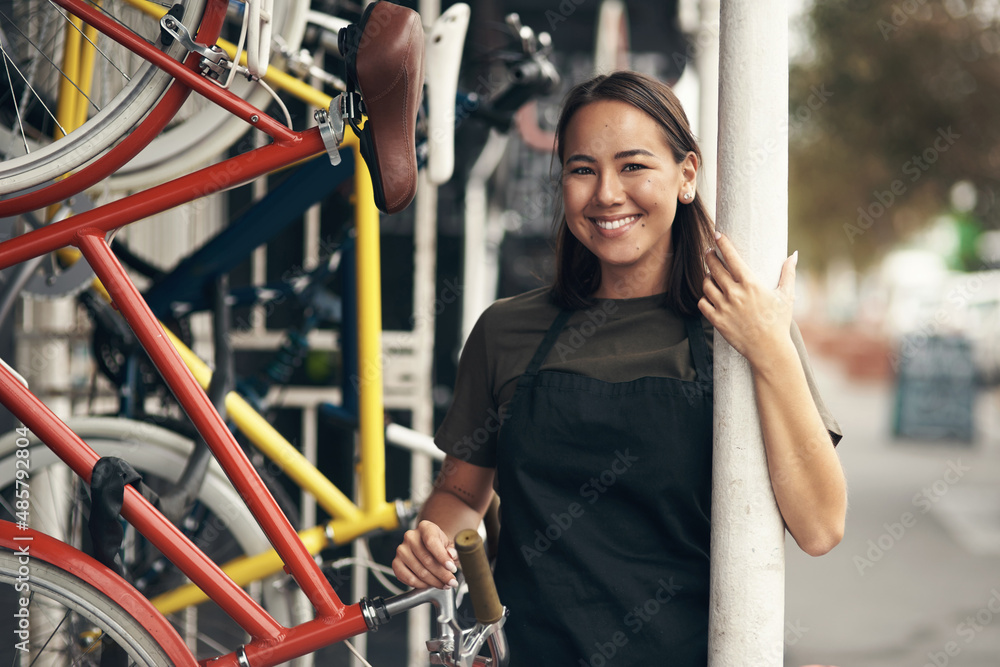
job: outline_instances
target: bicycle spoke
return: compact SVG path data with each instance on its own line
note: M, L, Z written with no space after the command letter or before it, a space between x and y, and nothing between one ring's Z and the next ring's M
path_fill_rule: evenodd
M39 41L41 44L48 45L51 39L55 39L56 29L56 22L45 22L42 27ZM29 89L25 88L22 92L19 108L22 115L23 115L29 103L30 98L29 93ZM28 80L33 80L37 73L40 62L38 58L32 58L28 73Z
M53 0L48 0L49 4L53 6L63 19L72 25L76 31L102 55L108 63L112 65L122 76L127 82L132 80L124 71L117 67L113 60L102 50L77 26L70 20L68 15L62 13L64 10L53 2ZM113 14L100 4L91 3L97 10L105 14L117 22L122 25L127 25L125 22ZM146 41L152 44L148 39Z
M12 517L16 516L14 506L4 497L0 495L0 507L8 514Z
M60 628L66 620L70 612L68 609L63 613L62 617L52 630L45 642L37 652L35 657L30 664L29 667L33 667L35 663L44 652ZM33 591L29 597L29 607L35 596Z
M0 41L0 53L3 57L6 75L11 89L11 94L12 100L14 95L12 80L10 73L10 62L6 51L3 47L2 41ZM29 152L28 144L26 139L19 105L15 105L15 111L18 127L25 151L25 154Z
M26 85L21 93L20 98L14 106L20 133L26 154L31 152L24 127L23 120L31 98L30 93L34 92L29 85ZM36 58L30 58L27 76L22 74L22 78L27 82L34 80L40 61ZM48 44L50 38L47 33L55 30L55 22L44 22L42 28L39 41L42 44ZM11 92L11 101L14 97L13 81L10 75L8 64L14 65L11 55L5 51L4 55L8 81ZM0 35L9 47L10 42L4 31L0 30Z
M86 34L71 18L69 14L65 13L63 9L54 3L53 0L47 0L58 15L62 17L65 23L70 26L99 53L104 57L104 61L111 64L122 76L127 82L131 80L129 76L123 71L115 65L113 60L89 38ZM89 95L80 88L77 83L68 77L57 67L64 78L66 78L76 89L90 104L94 109L99 111L100 107L91 99ZM126 25L108 12L104 12L123 25ZM103 11L103 8L99 5L93 5L99 10Z
M12 19L3 12L0 12L0 17L11 23L11 25L21 36L27 43L32 44L37 52L51 64L53 68L57 71L75 87L79 90L75 83L65 75L62 71L42 49L37 45L31 42L30 38L14 23ZM47 106L41 96L34 88L31 83L24 75L12 60L11 63L24 82L26 87L35 95L35 98L44 109L48 115L50 119L54 121L64 135L68 133L61 125L55 115Z
M97 648L102 646L105 636L105 635L102 631L94 640L94 642L82 653L78 659L74 660L71 666L72 667L76 665L82 664L81 661L95 652Z
M5 99L9 93L0 92L0 148L2 155L0 192L13 193L59 179L71 172L81 173L94 165L92 159L119 143L156 105L173 78L127 46L123 46L73 17L73 9L57 8L54 0L0 0L0 31L6 31L10 44L4 44L14 99ZM142 189L143 184L162 183L189 168L214 158L246 132L246 124L228 111L194 95L151 144L109 180L110 189ZM126 27L134 36L181 63L188 55L177 39L169 46L162 45L156 13L134 6L132 0L86 0L89 8ZM297 49L303 33L306 5L296 0L276 0L272 18L275 35L282 35L291 50ZM196 35L207 0L152 0L154 8L181 6L180 20ZM238 79L232 91L260 109L272 103L263 87ZM59 24L72 19L73 29ZM68 53L63 42L70 40ZM63 127L56 127L56 116Z
M11 164L4 184L13 191L60 177L117 142L117 128L131 128L159 98L155 91L168 85L169 77L140 57L52 0L0 0L0 36L7 84L0 93L0 122L6 161ZM155 48L160 33L156 20L121 0L87 0L89 6ZM182 0L185 16L197 23L205 0ZM167 52L181 56L179 47Z

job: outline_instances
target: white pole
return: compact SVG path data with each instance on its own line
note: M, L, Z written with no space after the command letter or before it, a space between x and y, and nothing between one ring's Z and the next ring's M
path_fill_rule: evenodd
M716 335L714 365L715 395L711 554L711 591L709 633L709 664L715 667L751 665L781 667L783 660L784 555L784 528L770 484L748 362ZM725 0L721 1L719 125L718 228L730 236L753 271L767 284L776 285L787 244L787 142L785 137L788 79L787 13L786 0Z
M480 315L497 297L498 266L499 246L503 238L503 227L495 220L490 220L487 183L506 151L508 136L491 129L486 143L472 168L467 180L465 193L464 226L462 317L461 342L463 346Z
M418 381L423 393L414 400L412 414L412 429L425 433L433 432L433 405L431 394L435 321L437 220L438 188L428 180L427 171L419 172L415 209L414 236L414 281L413 304L414 317L413 334L415 341L414 350L419 364ZM427 663L426 641L429 637L431 611L426 605L407 614L407 666L414 667ZM411 458L410 493L421 493L432 485L432 459L416 452ZM423 26L432 26L441 12L439 0L420 0L419 10Z
M415 256L414 279L414 350L419 366L418 376L421 393L414 397L412 412L412 429L427 434L433 433L433 404L431 394L435 321L437 217L438 188L428 180L426 171L420 171L416 203L416 219L414 233ZM408 613L408 666L417 667L427 663L428 657L426 642L429 637L431 610L425 605ZM414 502L423 502L425 497L415 497L430 489L433 480L432 459L424 454L414 452L411 458L410 487Z
M368 596L368 587L369 569L364 563L367 558L367 551L362 543L364 538L352 540L351 547L351 553L354 560L354 564L351 569L351 600L360 600ZM349 663L350 667L364 667L362 660L367 658L368 640L368 633L361 633L350 640L356 650L351 652ZM360 505L361 499L359 480L359 476L355 474L355 487L354 500L356 504ZM359 451L361 446L359 433L355 430L354 441L355 452Z
M715 216L716 201L717 147L718 142L719 92L719 31L720 11L719 0L701 0L699 28L696 39L695 64L697 70L699 85L699 120L698 136L702 157L702 166L699 172L698 191L710 215Z
M31 387L44 401L57 417L67 420L72 413L70 366L70 348L68 337L74 326L75 301L66 297L50 300L34 301L32 309L34 338L28 337L29 365L20 367L32 370ZM43 529L57 539L66 541L72 537L60 517L68 516L70 509L69 497L61 490L71 488L73 481L69 469L64 466L53 466L51 470L44 470L39 474L33 472L31 481L35 497L50 499L55 502L43 502L32 507L31 525L37 529Z

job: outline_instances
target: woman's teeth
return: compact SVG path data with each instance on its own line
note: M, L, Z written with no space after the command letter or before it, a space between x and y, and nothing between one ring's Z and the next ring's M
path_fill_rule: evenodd
M595 224L601 229L608 230L616 229L624 225L630 224L639 218L639 215L635 215L612 221L606 221L594 219Z

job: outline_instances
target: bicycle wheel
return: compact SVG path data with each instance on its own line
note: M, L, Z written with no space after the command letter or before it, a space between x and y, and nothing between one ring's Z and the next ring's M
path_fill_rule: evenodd
M0 165L0 194L16 192L50 181L76 169L115 144L153 107L173 78L103 35L75 27L66 11L47 0L0 0L0 39L3 62L0 83L0 151L6 159ZM151 43L159 44L159 21L121 0L95 1L93 6ZM194 32L200 22L206 0L184 0L180 20ZM184 47L176 40L163 51L173 58L184 58ZM93 66L87 66L89 56L93 58Z
M134 191L154 186L195 170L215 159L250 130L245 122L197 95L191 95L166 129L143 150L107 180L107 187L114 192ZM294 50L298 49L303 37L309 5L309 0L274 0L274 34L280 34L287 48ZM237 76L230 90L258 108L264 109L270 104L271 96L258 84ZM239 26L231 24L225 32L230 41L236 42Z
M171 657L140 621L119 605L110 596L74 575L36 558L28 560L30 603L22 605L22 596L27 594L23 586L25 579L16 553L0 548L0 631L6 639L0 643L0 665L49 665L100 666L104 653L112 651L112 642L128 656L127 664L154 667L175 664ZM25 609L25 635L18 636L19 619L16 615Z
M115 456L128 460L156 492L166 490L177 480L194 445L190 440L154 425L117 418L80 418L66 423L101 456ZM218 464L213 461L199 494L197 505L181 526L193 541L218 563L243 555L269 550L271 546ZM30 461L31 527L87 552L89 546L87 519L89 515L89 496L86 486L46 447L32 437L26 460ZM210 658L245 641L244 632L212 602L180 611L168 618L199 659ZM140 592L150 597L181 585L187 580L128 525L122 549L126 570ZM312 618L312 606L283 573L250 588L280 624L293 625ZM17 432L0 437L0 519L12 520ZM312 664L310 655L289 664L301 667Z

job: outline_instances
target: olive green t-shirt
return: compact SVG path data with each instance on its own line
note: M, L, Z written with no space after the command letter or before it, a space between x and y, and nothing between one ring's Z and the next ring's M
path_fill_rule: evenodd
M546 287L495 302L483 313L470 334L461 355L452 404L434 439L438 447L448 454L481 467L495 467L498 431L506 416L519 379L560 309L550 299L550 288ZM607 382L625 382L644 377L663 377L693 380L696 375L683 318L662 305L662 295L627 299L597 299L592 307L574 312L540 369L586 375ZM791 335L803 366L811 393L834 444L842 438L840 427L819 396L799 329L792 323ZM714 328L702 317L702 324L711 353Z

